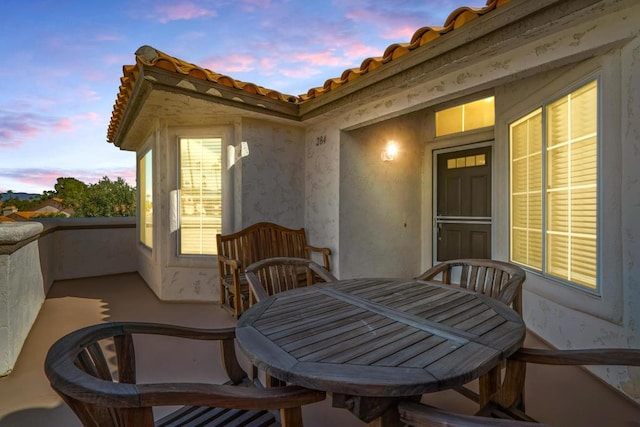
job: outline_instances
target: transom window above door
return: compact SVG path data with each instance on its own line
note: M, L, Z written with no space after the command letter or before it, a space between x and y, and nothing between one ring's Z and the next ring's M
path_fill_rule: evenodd
M494 97L492 96L486 98L466 103L435 112L435 133L437 137L488 127L494 126L495 120Z

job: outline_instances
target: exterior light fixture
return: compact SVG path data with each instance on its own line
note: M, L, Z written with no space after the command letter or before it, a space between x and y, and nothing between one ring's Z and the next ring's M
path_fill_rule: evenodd
M381 157L383 161L392 161L394 160L398 153L398 149L397 145L394 141L390 141L382 152Z
M227 146L227 169L229 169L240 159L249 155L249 149L247 141L243 141L236 146L231 145Z

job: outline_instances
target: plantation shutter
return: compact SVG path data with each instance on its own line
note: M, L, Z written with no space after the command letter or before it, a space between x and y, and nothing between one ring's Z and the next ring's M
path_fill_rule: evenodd
M216 254L216 234L221 231L222 189L221 181L222 163L222 140L218 138L180 138L180 254L207 255Z
M543 226L542 211L542 110L538 109L529 115L519 120L510 126L511 160L511 260L538 269L542 269L542 232Z
M548 272L552 275L596 289L597 241L597 82L595 81L547 106L547 113L547 224L546 259Z

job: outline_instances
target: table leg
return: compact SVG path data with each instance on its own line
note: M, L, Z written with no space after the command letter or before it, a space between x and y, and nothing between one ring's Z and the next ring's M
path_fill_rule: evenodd
M332 393L332 407L348 409L354 415L372 427L397 427L405 425L400 420L397 408L397 402L400 400L412 400L419 401L422 396L412 396L399 398L381 397L369 397L353 396L336 393Z
M500 386L501 367L499 363L498 365L490 370L487 374L483 375L479 378L479 405L481 409L488 403L492 396L496 393Z

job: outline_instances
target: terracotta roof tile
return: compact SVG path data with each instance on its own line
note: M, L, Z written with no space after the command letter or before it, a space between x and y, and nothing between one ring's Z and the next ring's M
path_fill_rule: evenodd
M387 47L382 57L365 58L360 67L345 70L340 77L326 80L323 86L312 88L305 94L297 96L286 94L251 83L243 82L171 56L148 46L143 46L136 51L136 65L123 65L123 75L106 137L109 142L114 142L115 138L131 94L139 74L139 68L144 65L162 69L194 78L211 82L230 88L284 102L298 104L318 97L328 92L336 89L392 61L405 55L411 51L434 41L443 35L462 26L495 9L509 2L511 0L487 0L486 6L481 8L461 7L450 13L443 26L428 26L418 29L414 34L409 43L396 43Z

